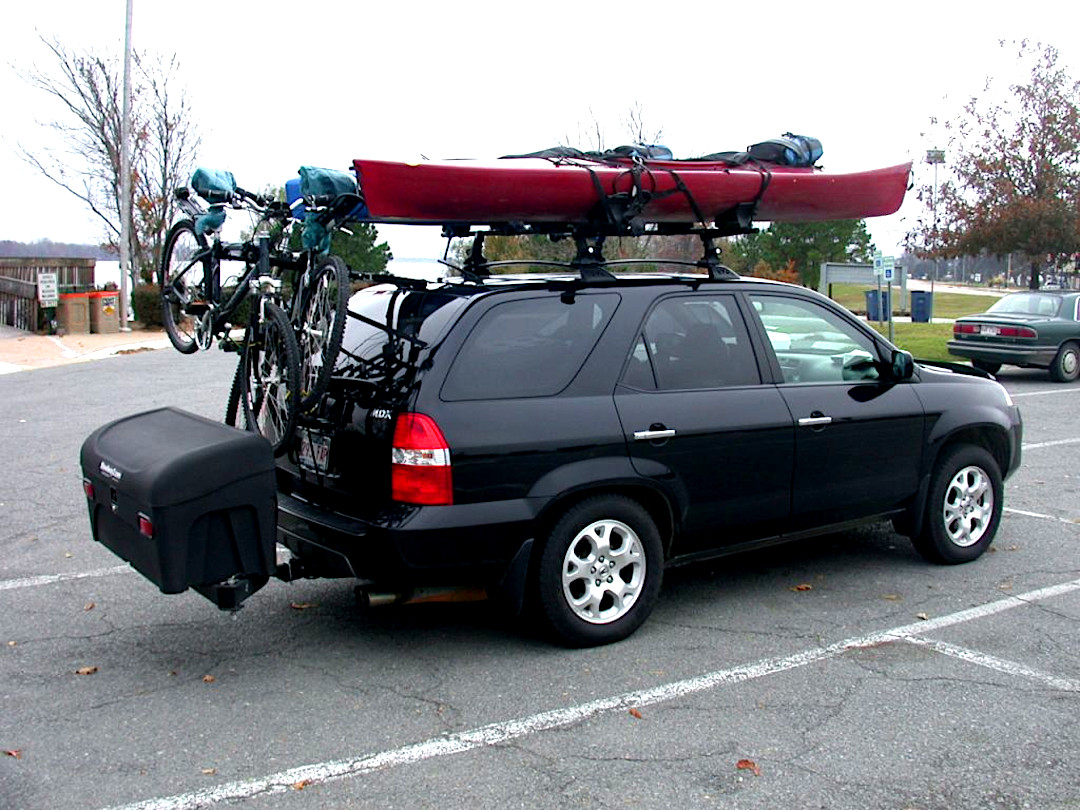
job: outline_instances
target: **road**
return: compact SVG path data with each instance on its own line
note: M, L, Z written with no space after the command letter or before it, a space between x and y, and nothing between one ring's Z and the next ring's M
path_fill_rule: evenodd
M0 508L0 808L415 808L576 807L859 808L1076 808L1080 803L1080 509L1077 505L1080 434L1075 418L1080 387L1050 384L1043 373L1016 370L1001 376L1026 417L1024 467L1007 483L1007 509L994 551L969 566L940 567L927 564L884 525L669 572L656 613L636 635L621 644L581 652L553 647L522 630L490 603L357 610L347 581L272 582L233 617L193 593L167 597L91 540L79 481L78 448L89 431L116 416L170 403L218 418L233 370L231 356L157 351L0 377L0 444L4 449ZM888 463L888 448L867 448L868 462Z

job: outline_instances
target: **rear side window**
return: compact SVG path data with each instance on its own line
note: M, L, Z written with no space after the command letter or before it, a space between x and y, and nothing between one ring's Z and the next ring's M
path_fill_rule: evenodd
M441 398L451 401L551 396L560 392L572 381L595 346L620 301L616 293L554 296L511 301L495 305L486 312L470 333L454 361L441 392Z

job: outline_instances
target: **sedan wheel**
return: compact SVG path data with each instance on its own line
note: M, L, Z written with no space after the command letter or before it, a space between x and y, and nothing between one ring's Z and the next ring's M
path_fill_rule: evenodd
M1051 365L1049 370L1051 378L1057 382L1071 382L1080 377L1080 347L1075 343L1070 342L1065 344L1060 348Z
M658 596L662 577L663 559L659 533L647 511L635 501L620 496L602 496L585 501L570 509L556 524L549 535L542 552L537 578L537 586L542 617L549 630L570 646L591 646L613 642L628 636L648 617Z
M944 451L931 480L924 524L919 535L912 540L915 547L927 560L947 564L968 562L980 556L992 542L999 524L1002 508L1003 486L999 467L993 456L981 447L962 445Z

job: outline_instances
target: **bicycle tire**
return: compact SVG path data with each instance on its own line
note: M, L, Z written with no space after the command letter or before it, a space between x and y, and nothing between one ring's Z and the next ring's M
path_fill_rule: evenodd
M280 456L287 450L294 431L299 413L299 351L293 329L283 309L267 301L264 311L264 318L256 327L256 333L243 349L241 392L241 400L246 426L264 436L271 444L275 456ZM258 300L252 300L252 306L258 306Z
M349 271L344 261L333 255L324 255L317 260L309 289L302 303L302 311L296 327L297 340L300 353L301 392L300 411L306 411L315 406L326 390L341 346L345 329L349 296Z
M191 300L192 291L197 291L207 277L209 270L206 259L200 260L201 267L197 269L191 264L192 255L208 246L205 238L197 234L193 220L183 219L173 224L167 233L160 263L162 319L166 332L174 348L181 353L190 354L198 350L196 331L197 318L186 309ZM182 290L178 288L176 280L183 273Z
M241 354L234 374L227 401L224 422L230 426L236 427L238 423L238 418L240 409L239 405L243 386L243 380L245 372L244 359L243 353ZM247 344L247 335L245 334L244 344Z

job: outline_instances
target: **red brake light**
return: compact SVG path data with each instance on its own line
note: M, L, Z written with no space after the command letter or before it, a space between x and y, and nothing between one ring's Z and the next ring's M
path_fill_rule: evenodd
M956 322L953 327L954 334L977 334L979 331L979 326L975 324L964 323Z
M149 539L153 539L154 531L153 523L149 517L142 513L138 513L139 529L140 533L145 537Z
M95 496L95 490L92 481L88 478L83 477L82 481L84 492L87 498L92 501Z
M432 418L423 414L403 414L398 417L395 427L392 451L392 465L391 496L396 501L424 505L448 505L453 503L450 458L450 449L440 429Z
M1000 327L999 331L999 335L1004 337L1033 338L1037 337L1036 331L1027 327Z

